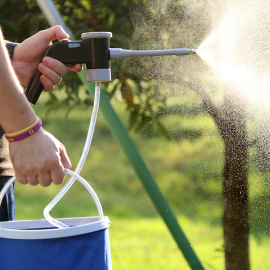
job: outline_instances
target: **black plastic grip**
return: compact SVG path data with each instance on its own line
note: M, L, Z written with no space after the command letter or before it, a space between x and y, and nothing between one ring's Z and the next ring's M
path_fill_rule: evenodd
M26 89L25 93L27 98L29 102L35 105L41 94L44 88L44 87L40 80L41 73L37 68L36 70L30 81L30 82L27 88Z
M82 63L86 64L87 69L109 68L109 38L95 38L85 41L73 41L57 42L50 46L45 53L43 57L48 56L58 60L65 64L73 64ZM34 74L25 92L27 98L32 104L36 104L36 103L44 88L40 80L41 72L37 69Z
M45 53L43 57L48 56L58 60L66 64L86 63L90 61L91 55L91 41L64 41L60 42L57 42L50 46ZM44 87L40 80L41 73L37 68L32 77L28 86L25 91L26 96L29 102L35 105L39 98L44 88Z

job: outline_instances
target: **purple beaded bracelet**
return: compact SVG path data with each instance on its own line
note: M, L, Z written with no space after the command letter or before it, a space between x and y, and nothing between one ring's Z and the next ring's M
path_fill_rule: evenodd
M16 133L5 134L6 139L10 142L14 142L19 141L28 137L32 135L38 131L42 125L42 122L40 118L38 117L34 124L27 128L22 130L23 131L14 132Z

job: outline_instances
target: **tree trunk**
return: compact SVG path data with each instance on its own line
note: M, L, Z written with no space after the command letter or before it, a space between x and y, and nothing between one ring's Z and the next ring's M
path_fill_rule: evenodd
M225 145L225 161L223 173L223 195L224 205L223 222L224 240L225 262L226 270L250 270L249 257L249 209L248 186L248 149L249 145L247 133L247 118L246 107L247 103L243 95L236 90L233 90L229 87L224 89L224 99L223 108L221 109L215 105L210 96L202 87L196 85L196 92L203 102L204 107L214 120L218 128Z
M246 270L250 269L249 260L249 213L248 190L248 144L247 139L246 116L242 109L240 112L238 106L238 112L232 99L229 99L230 105L227 104L226 109L226 134L223 138L225 143L225 162L223 174L223 187L224 209L223 221L225 258L225 262L226 270Z

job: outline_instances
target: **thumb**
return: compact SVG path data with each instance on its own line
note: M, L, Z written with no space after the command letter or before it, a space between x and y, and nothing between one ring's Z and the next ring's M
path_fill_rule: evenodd
M58 26L54 26L45 30L40 31L38 34L40 39L41 39L46 42L51 43L51 41L55 40L56 39L68 39L69 37L69 36L60 25L56 25Z
M64 168L70 169L71 167L71 162L68 156L65 148L64 145L61 144L60 147L60 154L61 162Z

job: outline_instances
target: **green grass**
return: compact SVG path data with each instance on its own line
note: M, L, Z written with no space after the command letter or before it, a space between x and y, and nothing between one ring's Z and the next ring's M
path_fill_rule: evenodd
M202 263L206 269L224 269L223 239L221 223L222 215L222 194L221 176L223 164L223 145L213 122L207 115L201 115L194 117L168 117L165 121L167 127L176 134L185 136L177 136L178 141L168 141L157 134L151 140L142 134L130 134L162 191L176 215L181 226ZM81 174L90 183L97 193L101 201L105 215L109 217L112 222L110 232L113 266L116 270L127 269L164 269L168 270L179 269L190 269L175 243L164 223L158 215L135 173L117 142L111 135L101 114L99 115L93 141L88 158ZM270 247L269 234L269 210L266 188L257 172L253 170L250 174L250 192L252 229L250 251L252 269L270 269L270 261L267 256ZM43 119L44 127L61 141L66 147L74 170L79 159L84 143L88 127L91 111L84 108L78 108L71 112L68 118L64 120L65 110L61 110L51 113L47 119L44 115L45 111L44 106L39 104L34 108ZM16 219L32 219L43 218L42 213L43 209L61 187L52 185L48 188L25 186L16 183ZM52 211L52 216L57 217L85 216L97 214L92 201L88 194L80 184L76 183ZM118 102L114 101L115 107L120 114L123 122L127 123L127 115ZM193 136L189 140L187 135L190 131Z

